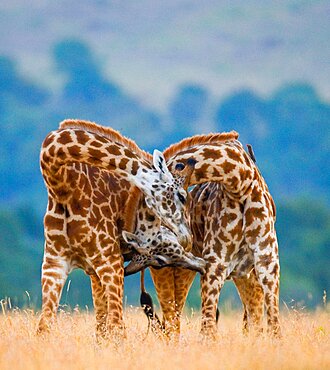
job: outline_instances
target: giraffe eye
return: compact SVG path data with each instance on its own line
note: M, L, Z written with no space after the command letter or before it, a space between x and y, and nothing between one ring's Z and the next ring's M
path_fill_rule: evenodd
M186 203L186 199L185 196L184 196L180 193L178 193L178 198L182 204L185 204Z

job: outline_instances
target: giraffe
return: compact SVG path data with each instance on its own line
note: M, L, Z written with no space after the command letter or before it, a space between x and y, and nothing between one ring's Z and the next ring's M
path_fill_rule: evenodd
M216 337L217 330L216 323L217 305L221 287L226 279L233 278L244 306L244 327L246 331L253 325L260 331L264 307L266 307L268 331L276 336L280 336L279 311L279 266L277 238L274 225L276 217L275 205L267 186L252 158L247 155L236 136L229 140L225 136L223 142L198 143L203 137L198 135L172 145L163 152L170 170L179 161L184 164L187 158L194 158L199 160L190 179L190 185L198 184L191 193L191 224L194 238L193 253L204 258L206 262L206 272L201 278L202 304L202 334ZM186 297L193 280L195 273L181 268L165 268L158 271L151 268L151 273L162 310L167 333L178 333L180 329L180 317Z
M185 217L184 205L179 199L187 195L182 186L191 170L176 171L175 179L168 170L161 152L155 151L153 158L141 149L132 141L120 135L117 131L85 121L67 120L60 124L60 129L50 133L43 142L40 158L42 172L48 192L48 205L44 219L45 245L42 269L42 311L38 326L38 333L48 331L55 316L62 290L67 277L73 268L82 268L90 276L97 321L97 334L105 336L109 333L123 335L124 331L122 305L123 283L123 256L120 244L122 228L129 230L133 228L138 196L142 191L147 205L178 237L178 242L189 248L191 237Z

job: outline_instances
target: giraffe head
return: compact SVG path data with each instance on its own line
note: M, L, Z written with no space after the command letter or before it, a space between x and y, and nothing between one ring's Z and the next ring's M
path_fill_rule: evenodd
M123 231L123 238L129 246L135 250L135 252L129 264L125 268L125 276L127 276L138 272L147 267L161 268L170 266L175 267L181 267L200 272L201 274L205 274L205 262L202 258L196 257L190 252L185 251L178 241L177 237L167 228L162 226L151 242L142 239L138 236L129 232Z
M173 175L168 169L163 154L155 149L153 156L153 164L155 176L149 183L149 192L146 187L148 186L144 181L145 189L144 188L145 197L145 201L148 207L152 209L161 220L164 225L174 232L177 237L180 244L188 249L192 246L192 238L188 220L186 207L187 199L187 190L189 183L190 177L195 167L196 161L192 159L188 160L186 164L181 163L177 164Z

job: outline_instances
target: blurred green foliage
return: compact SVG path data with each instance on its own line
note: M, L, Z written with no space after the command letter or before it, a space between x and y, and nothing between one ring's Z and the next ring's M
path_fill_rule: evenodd
M281 287L281 297L286 302L293 300L311 307L321 304L323 289L329 292L330 282L329 256L330 238L329 184L330 118L330 105L323 101L312 86L301 82L294 82L282 87L269 97L262 97L247 89L235 92L216 104L207 87L191 83L180 86L170 102L167 112L161 114L145 108L135 99L128 95L118 86L105 77L102 66L86 43L76 40L63 40L54 46L52 57L58 73L64 82L59 90L52 91L29 80L20 73L14 60L0 55L0 174L0 298L10 296L14 305L39 305L41 300L40 277L43 243L42 219L47 197L39 169L39 151L42 140L49 131L57 128L60 121L65 118L77 118L90 120L113 127L137 141L144 149L151 150L156 146L160 149L184 137L210 131L225 131L234 129L239 132L241 141L253 145L258 164L276 201L278 210L277 227L280 249L282 282ZM81 272L75 272L70 277L70 283L65 287L62 299L63 304L91 305L91 296L88 278ZM125 290L128 304L138 304L139 282L137 275L126 279ZM190 306L198 307L200 303L197 278L188 299ZM222 299L233 296L233 287L224 292ZM149 275L146 283L150 290L152 284Z

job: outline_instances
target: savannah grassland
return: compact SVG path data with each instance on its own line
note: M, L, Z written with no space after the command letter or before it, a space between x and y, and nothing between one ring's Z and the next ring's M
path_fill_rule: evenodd
M78 312L68 313L63 312L58 315L58 320L51 333L45 337L37 337L35 333L38 315L29 310L5 311L0 316L0 370L33 369L161 369L281 369L330 369L330 314L322 310L311 313L293 310L282 313L283 339L272 339L266 336L244 336L241 332L241 312L236 312L220 316L219 331L219 339L212 343L202 340L199 336L200 313L186 313L183 319L181 338L179 342L166 342L150 332L146 337L147 321L139 308L128 308L125 312L125 321L127 329L127 338L121 342L101 346L97 345L94 334L94 314Z

